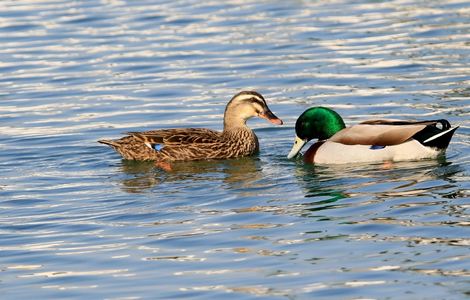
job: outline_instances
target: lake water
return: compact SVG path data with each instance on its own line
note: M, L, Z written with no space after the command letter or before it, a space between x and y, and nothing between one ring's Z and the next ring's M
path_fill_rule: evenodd
M470 296L469 166L470 158L470 1L119 1L2 0L0 4L0 288L1 299L443 299L462 299ZM383 165L309 166L285 158L293 141L295 119L307 108L318 104L336 109L349 125L370 118L424 119L443 118L460 125L444 159ZM261 151L258 156L240 159L176 164L170 174L154 168L151 163L124 162L113 150L96 142L100 138L119 138L123 132L176 127L204 127L221 130L224 105L237 91L255 89L264 95L273 111L286 123L277 127L259 119L249 121L260 139Z

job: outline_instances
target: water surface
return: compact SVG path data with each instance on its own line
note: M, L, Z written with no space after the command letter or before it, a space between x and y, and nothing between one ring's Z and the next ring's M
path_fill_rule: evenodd
M0 1L0 289L3 299L57 298L62 299L222 299L461 299L469 296L469 188L470 4L466 1L224 1L25 1ZM437 160L396 163L392 165L307 166L285 158L293 140L293 127L298 114L313 105L326 105L338 111L349 125L368 118L424 119L445 118L459 127L445 157ZM286 122L282 128L259 119L248 122L260 138L261 153L254 157L221 161L179 163L170 174L154 168L151 163L124 162L111 149L95 142L100 138L118 138L122 132L173 127L206 127L221 130L224 106L234 93L251 88L262 93L275 113Z

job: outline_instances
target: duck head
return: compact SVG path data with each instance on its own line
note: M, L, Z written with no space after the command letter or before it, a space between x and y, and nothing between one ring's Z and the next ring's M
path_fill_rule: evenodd
M242 91L234 96L229 102L226 107L224 117L224 129L234 127L245 126L247 120L253 117L259 117L265 119L274 124L278 125L282 125L283 121L273 114L262 95L254 91Z
M295 129L296 135L293 147L292 148L287 157L288 159L295 157L306 143L313 139L324 140L329 138L339 131L345 128L345 125L343 120L339 114L332 110L324 107L312 107L303 112L296 121Z

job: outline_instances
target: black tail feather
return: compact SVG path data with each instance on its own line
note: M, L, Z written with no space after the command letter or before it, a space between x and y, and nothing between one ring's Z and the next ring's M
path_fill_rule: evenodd
M455 131L458 127L451 128L450 123L446 120L443 119L439 120L434 120L441 124L443 128L439 128L434 125L429 125L419 132L414 135L413 138L418 141L425 146L439 149L443 150L447 148L453 135Z
M433 120L437 123L440 123L442 125L442 129L440 130L444 131L447 130L451 128L451 124L445 119L440 119L436 120ZM452 138L452 135L451 136Z

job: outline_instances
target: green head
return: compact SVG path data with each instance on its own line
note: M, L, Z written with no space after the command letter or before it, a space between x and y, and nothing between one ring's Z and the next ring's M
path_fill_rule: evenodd
M303 146L309 141L316 138L320 140L325 140L329 138L339 131L345 128L345 125L343 120L339 114L332 110L324 107L313 107L308 109L300 115L296 122L295 130L296 132L296 139L293 147L288 156L290 158L296 156Z

